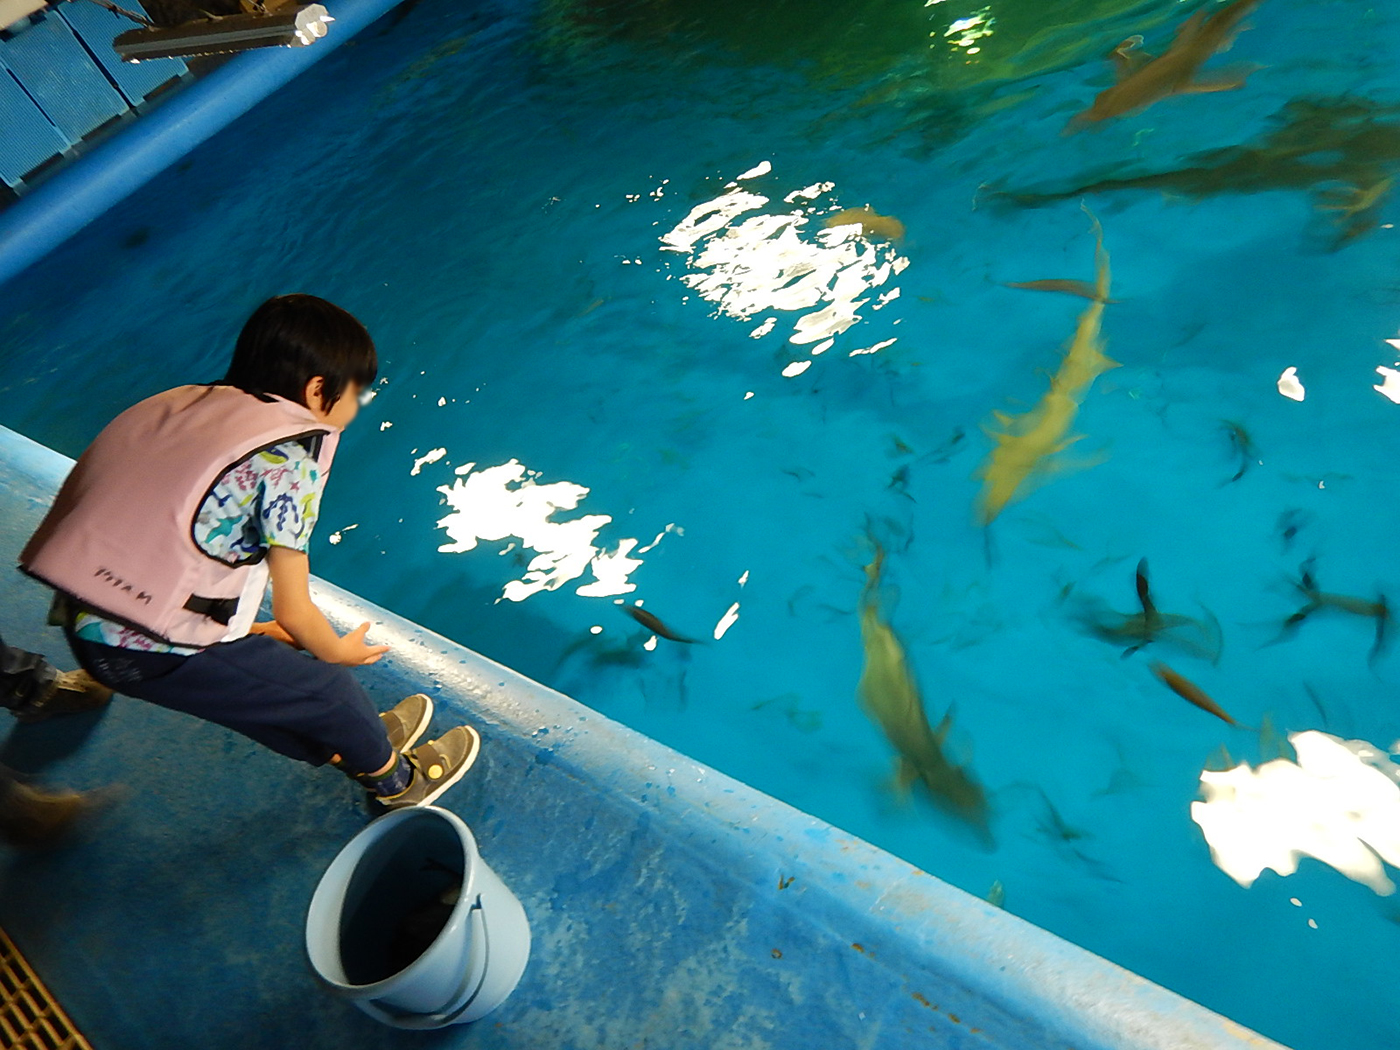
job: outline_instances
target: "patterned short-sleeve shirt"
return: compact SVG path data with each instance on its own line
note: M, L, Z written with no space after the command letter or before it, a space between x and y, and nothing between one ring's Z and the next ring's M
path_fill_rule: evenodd
M301 441L288 441L253 455L226 472L202 503L194 524L194 538L208 555L235 563L275 545L305 551L318 515L322 478L316 459ZM199 649L169 645L135 629L101 617L93 612L79 612L74 621L75 632L79 638L122 648L189 655Z

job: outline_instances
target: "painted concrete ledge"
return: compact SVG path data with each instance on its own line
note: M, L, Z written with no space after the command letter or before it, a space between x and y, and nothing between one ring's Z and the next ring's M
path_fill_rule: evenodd
M734 781L523 677L326 583L316 584L316 596L339 627L370 619L394 653L362 676L382 707L420 688L437 698L439 729L463 717L481 727L485 741L480 765L444 802L473 826L486 859L523 900L535 934L534 956L513 999L478 1025L427 1035L385 1030L319 990L302 956L301 925L313 887L330 858L366 818L354 790L337 773L292 764L216 727L122 697L105 713L16 728L0 750L0 759L79 788L124 781L131 793L104 814L84 841L57 852L21 856L0 852L0 918L99 1049L286 1047L718 1048L922 1047L1093 1050L1254 1050L1278 1045L921 872L879 849ZM10 564L70 464L68 460L0 427L0 559ZM64 655L57 633L42 627L45 593L15 572L0 573L0 627L8 641Z

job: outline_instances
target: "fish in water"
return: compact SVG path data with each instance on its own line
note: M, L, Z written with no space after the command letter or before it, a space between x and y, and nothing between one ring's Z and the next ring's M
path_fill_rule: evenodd
M910 481L910 466L906 463L899 468L892 476L887 488L910 499L912 501L916 499L907 491Z
M1243 86L1247 74L1238 70L1203 75L1200 71L1203 64L1218 52L1229 48L1243 21L1261 0L1235 0L1225 7L1212 13L1203 8L1195 13L1179 27L1172 43L1161 56L1153 56L1142 50L1142 36L1133 36L1123 41L1108 56L1118 74L1116 83L1098 94L1091 107L1072 117L1064 133L1072 133L1089 125L1113 119L1144 109L1161 100L1176 95L1234 90Z
M1151 596L1147 562L1146 558L1141 558L1134 574L1135 589L1141 608L1144 620L1144 625L1150 630L1160 622L1160 614L1157 610Z
M1095 285L1083 280L1073 279L1044 279L1026 282L1007 282L1004 286L1015 289L1047 291L1068 294L1099 302L1099 292ZM1119 301L1110 299L1102 301L1114 303Z
M1200 620L1180 614L1164 613L1158 609L1151 592L1146 559L1141 559L1134 572L1134 583L1140 611L1129 615L1117 613L1098 600L1088 597L1081 598L1074 615L1084 630L1103 641L1125 647L1122 655L1126 658L1147 645L1156 643L1170 646L1185 654L1215 663L1219 660L1222 646L1221 630L1217 621L1207 613L1208 620Z
M1068 824L1043 789L1037 788L1045 807L1045 819L1038 821L1040 830L1049 838L1063 843L1067 843L1090 837L1088 832Z
M1306 600L1304 605L1285 620L1281 633L1275 641L1281 641L1293 633L1301 623L1319 611L1333 610L1376 620L1375 639L1367 660L1372 663L1381 655L1388 641L1388 631L1391 620L1387 597L1380 593L1374 601L1348 595L1323 592L1318 588L1313 573L1314 558L1308 558L1300 568L1300 579L1294 583Z
M951 708L936 729L930 725L922 696L910 668L904 647L880 611L880 586L884 557L883 548L875 542L872 560L865 568L866 578L860 601L860 622L865 661L856 691L863 710L877 724L897 753L897 781L903 788L920 782L937 807L969 827L987 849L995 848L990 829L990 811L986 793L969 768L951 761L944 748L952 720Z
M1388 201L1395 180L1391 175L1376 178L1372 184L1364 186L1345 184L1338 187L1325 187L1317 192L1313 205L1319 212L1330 213L1334 236L1330 247L1334 252L1374 229L1379 224L1381 207Z
M641 646L647 636L639 632L630 638L618 644L609 643L603 635L585 634L564 648L555 666L556 673L577 654L583 653L588 664L597 669L609 667L640 667L644 665L648 654Z
M1119 365L1105 355L1101 331L1102 318L1110 287L1110 266L1099 221L1089 212L1095 236L1096 277L1093 300L1080 315L1074 335L1044 396L1033 408L1018 417L996 412L997 428L985 428L996 445L977 473L983 483L978 499L977 515L980 525L989 526L1009 503L1025 493L1027 487L1050 471L1047 462L1080 438L1069 434L1081 404L1097 376Z
M919 461L935 464L942 464L948 462L962 447L967 433L963 427L959 426L954 428L949 438L933 450L921 457Z
M1197 685L1182 676L1160 661L1156 661L1150 664L1150 668L1154 675L1176 694L1195 706L1234 726L1240 725Z
M632 619L654 634L673 642L684 644L696 644L697 640L678 634L656 616L647 610L637 605L624 605L623 609Z
M1191 201L1222 193L1252 194L1272 191L1323 189L1341 204L1370 204L1356 215L1371 214L1382 200L1393 168L1400 160L1400 107L1356 96L1289 100L1272 118L1273 127L1256 141L1193 154L1182 167L1115 178L1101 167L1062 188L1033 188L1021 191L993 190L984 195L990 205L1001 202L1030 207L1118 190L1153 189Z
M871 239L898 241L903 239L906 231L902 222L892 216L882 215L867 205L862 207L843 209L825 218L822 226L827 229L850 225L859 225L864 236Z
M1234 420L1222 420L1222 427L1228 439L1232 453L1239 459L1239 469L1226 483L1240 481L1255 462L1260 462L1257 449L1244 425Z
M1305 511L1296 508L1292 508L1282 512L1277 519L1275 529L1278 535L1284 554L1289 551L1300 530L1307 525L1310 519Z
M1004 910L1005 906L1005 888L1000 880L994 880L985 898L986 902L993 906Z

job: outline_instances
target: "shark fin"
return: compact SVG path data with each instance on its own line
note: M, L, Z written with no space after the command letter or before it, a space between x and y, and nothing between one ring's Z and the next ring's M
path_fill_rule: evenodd
M1123 82L1144 66L1154 60L1154 55L1142 50L1143 38L1140 34L1125 39L1107 56L1114 65L1118 81Z
M934 738L940 746L945 742L953 723L954 707L950 705L943 717L933 731Z

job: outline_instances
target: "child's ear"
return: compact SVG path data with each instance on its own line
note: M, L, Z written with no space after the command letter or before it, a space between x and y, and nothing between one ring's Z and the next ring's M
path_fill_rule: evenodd
M325 412L325 407L323 401L324 377L315 376L308 380L304 392L305 404L314 411Z

